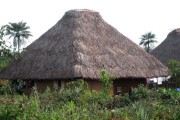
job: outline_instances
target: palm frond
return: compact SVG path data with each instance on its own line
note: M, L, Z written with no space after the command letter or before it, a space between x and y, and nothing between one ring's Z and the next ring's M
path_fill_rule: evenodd
M143 45L144 44L144 40L141 40L139 44L139 45Z
M151 46L151 44L156 42L158 41L154 40L155 38L155 34L151 33L153 32L149 32L147 33L143 35L142 34L140 40L141 38L141 40L139 44L139 45L143 45L144 47L149 46Z

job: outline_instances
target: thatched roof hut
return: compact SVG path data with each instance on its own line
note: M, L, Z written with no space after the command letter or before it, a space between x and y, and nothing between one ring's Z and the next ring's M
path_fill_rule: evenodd
M169 33L166 39L150 53L153 55L158 59L165 65L167 65L167 62L170 60L175 60L180 61L180 55L179 50L180 52L180 28L176 29Z
M65 13L61 20L50 29L31 44L27 48L25 53L18 59L14 61L6 68L2 70L1 69L0 78L9 79L18 79L29 80L35 79L39 80L41 79L45 80L58 79L65 79L84 78L99 79L101 69L106 69L111 76L118 78L145 78L152 77L165 76L168 74L167 69L164 65L151 55L147 53L141 48L110 25L104 21L98 12L87 10L70 10Z

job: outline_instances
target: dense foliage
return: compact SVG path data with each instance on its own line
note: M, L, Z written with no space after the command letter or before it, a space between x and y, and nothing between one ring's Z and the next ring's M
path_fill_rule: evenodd
M12 54L10 48L7 44L5 40L2 39L4 38L6 31L7 25L3 25L5 26L1 26L0 31L0 69L6 66L12 58Z
M44 93L38 93L35 89L29 98L26 96L17 96L13 99L10 99L8 95L4 95L0 100L0 119L3 120L48 120L80 120L78 119L87 120L92 120L90 119L101 120L117 119L124 120L157 120L161 119L166 120L170 119L171 120L180 120L180 93L174 90L161 88L151 92L148 88L141 85L137 88L133 89L131 95L126 94L123 96L116 96L112 97L102 92L98 93L94 91L89 91L87 88L87 84L82 80L78 80L80 81L75 81L69 84L67 88L63 92L62 90L52 91L48 88Z
M168 61L168 66L171 76L171 80L170 78L169 82L175 82L176 86L175 84L176 87L180 87L180 61L173 60L169 60L171 61Z

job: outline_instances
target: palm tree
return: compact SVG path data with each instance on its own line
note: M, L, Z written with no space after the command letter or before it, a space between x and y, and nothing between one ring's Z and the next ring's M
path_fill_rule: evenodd
M139 45L143 45L144 46L146 51L149 53L151 50L150 45L151 47L151 44L156 42L158 41L154 40L155 38L155 34L154 34L150 32L147 33L141 36L141 40L139 44Z
M28 23L21 21L21 22L15 23L9 23L9 25L7 27L7 35L11 36L9 38L13 37L13 45L16 51L16 49L18 49L18 53L20 52L20 48L22 44L23 45L25 42L24 40L29 38L29 36L32 36L30 31L27 30L31 28L30 27L25 25Z

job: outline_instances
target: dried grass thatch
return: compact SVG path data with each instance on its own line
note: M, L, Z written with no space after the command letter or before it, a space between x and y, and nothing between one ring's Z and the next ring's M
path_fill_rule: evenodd
M180 55L179 50L180 52L180 28L176 29L169 33L166 39L150 53L153 55L158 59L165 65L167 65L167 62L170 60L175 60L180 61Z
M66 12L62 19L55 25L30 45L27 47L26 52L20 59L16 60L5 69L1 71L0 78L13 79L65 79L84 78L99 79L101 69L106 69L110 75L119 78L126 78L130 77L143 78L148 77L167 76L167 68L153 56L147 53L129 39L115 29L104 21L98 12L87 10L71 10Z

